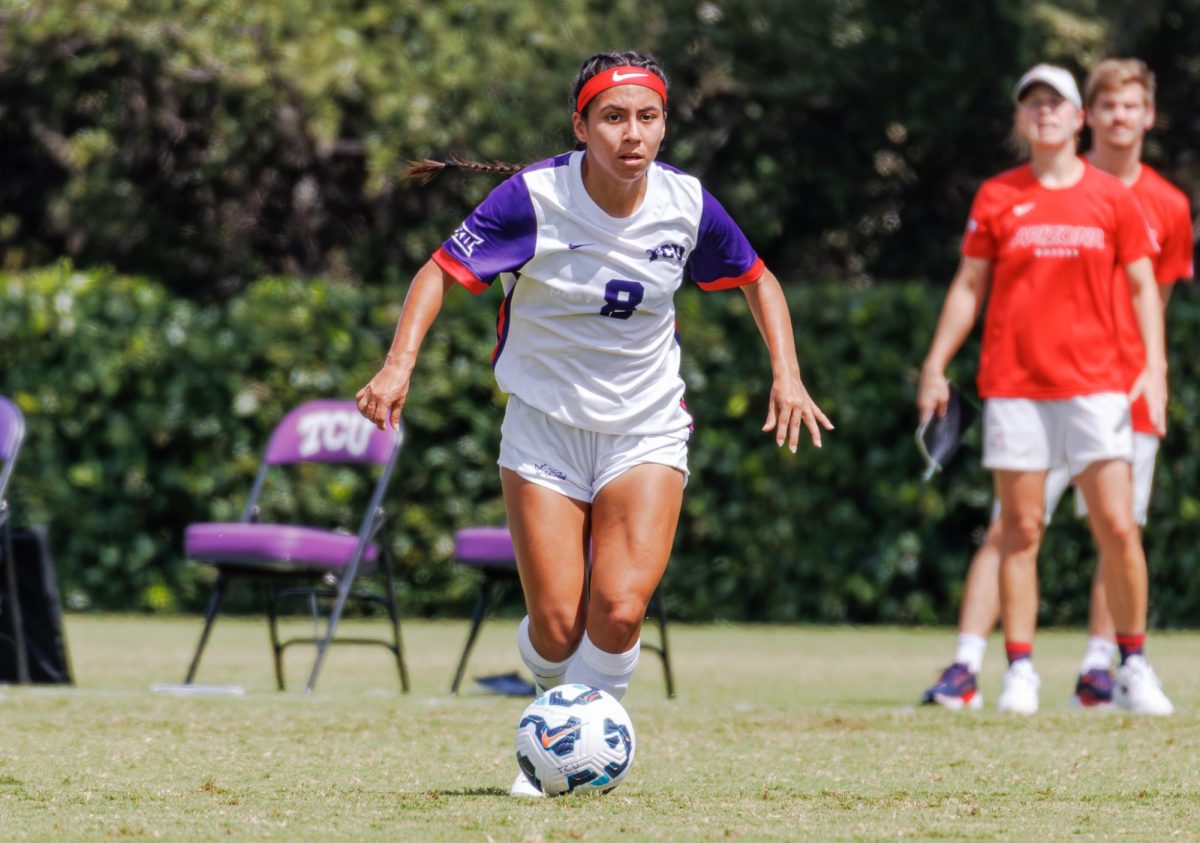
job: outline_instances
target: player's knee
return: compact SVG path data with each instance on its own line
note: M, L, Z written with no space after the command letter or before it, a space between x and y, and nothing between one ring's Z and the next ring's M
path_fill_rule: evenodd
M600 647L611 652L623 651L626 643L637 638L645 616L646 606L644 602L633 598L624 598L613 600L606 600L599 606L594 602L590 609L593 616L593 641Z
M561 607L546 607L530 613L530 636L540 654L551 660L559 660L569 657L577 648L582 638L586 625L586 618L576 608L569 609Z
M1097 539L1104 542L1127 547L1140 541L1140 532L1138 526L1129 513L1113 511L1103 511L1093 518L1093 528L1097 535Z
M1002 516L1002 537L1003 543L1010 553L1020 553L1037 547L1040 541L1043 527L1042 513L1018 513L1011 516Z

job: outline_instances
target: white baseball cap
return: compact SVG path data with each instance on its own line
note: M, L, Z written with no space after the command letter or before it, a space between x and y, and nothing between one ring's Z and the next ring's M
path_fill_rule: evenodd
M1082 108L1082 101L1076 81L1072 73L1064 68L1048 64L1038 64L1026 72L1017 83L1013 90L1013 96L1014 102L1019 102L1022 96L1029 87L1038 83L1047 85L1078 108Z

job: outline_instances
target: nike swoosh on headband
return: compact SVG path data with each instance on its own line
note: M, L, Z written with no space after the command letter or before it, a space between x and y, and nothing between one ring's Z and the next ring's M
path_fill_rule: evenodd
M612 81L619 82L629 79L648 76L650 74L642 73L630 73L622 74L614 71L611 76Z

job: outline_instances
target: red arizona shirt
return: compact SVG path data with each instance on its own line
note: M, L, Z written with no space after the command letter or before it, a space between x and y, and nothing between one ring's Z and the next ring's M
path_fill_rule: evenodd
M1152 234L1161 250L1155 260L1154 270L1158 284L1167 286L1193 276L1193 238L1190 206L1188 197L1153 169L1143 164L1138 179L1131 187L1144 212ZM1120 294L1120 288L1126 277L1121 269L1116 293L1119 340L1124 360L1128 389L1145 368L1145 349L1130 296ZM1134 432L1159 435L1150 422L1148 406L1144 398L1139 398L1132 406L1132 419Z
M980 396L1056 400L1103 392L1123 392L1129 385L1117 339L1116 284L1125 278L1115 270L1156 252L1144 216L1131 190L1117 179L1085 162L1084 174L1074 186L1050 190L1041 185L1028 164L984 181L974 200L962 249L964 256L990 260L993 268L977 384Z

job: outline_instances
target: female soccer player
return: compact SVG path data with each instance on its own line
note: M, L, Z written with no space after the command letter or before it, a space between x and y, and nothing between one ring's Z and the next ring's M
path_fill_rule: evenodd
M1167 715L1173 710L1143 654L1147 604L1146 565L1133 513L1132 438L1128 389L1120 346L1120 299L1128 297L1144 347L1141 371L1132 388L1133 397L1145 396L1151 425L1161 432L1165 419L1166 377L1162 309L1150 259L1156 252L1140 207L1127 186L1077 156L1076 139L1085 119L1075 79L1063 68L1040 64L1025 74L1014 89L1016 138L1029 149L1030 163L986 181L975 197L964 241L962 261L950 288L921 376L917 405L922 418L944 411L947 395L944 371L988 299L978 381L979 393L985 398L984 465L992 470L999 504L1001 611L1009 664L998 703L1000 710L1029 714L1037 711L1039 682L1031 660L1038 605L1036 559L1044 518L1046 477L1050 470L1064 464L1088 505L1091 530L1104 560L1105 593L1118 631L1121 654L1117 702L1137 712Z
M480 294L500 275L504 290L492 362L499 386L508 395L499 460L504 497L528 613L518 632L519 652L541 688L577 681L622 697L638 662L640 630L649 601L667 565L687 477L687 444L693 421L684 404L672 296L686 278L705 290L741 289L769 351L773 378L764 428L795 452L803 425L815 446L832 425L809 396L801 379L788 309L779 283L720 204L692 177L655 161L666 128L667 76L652 56L630 52L595 54L584 63L572 89L573 131L583 148L526 167L494 189L413 278L385 365L357 395L359 411L380 427L395 422L402 411L420 345L448 290L456 283ZM521 775L513 795L540 795Z
M1093 138L1087 160L1126 183L1138 199L1161 251L1152 259L1164 310L1175 282L1192 277L1193 236L1188 197L1141 160L1145 133L1154 126L1156 75L1139 59L1113 59L1102 60L1091 70L1084 88L1085 114ZM944 671L936 684L927 690L922 701L955 709L980 707L982 699L976 682L987 640L1000 615L999 590L1000 530L995 519L968 570L960 616L958 642L953 663ZM1113 701L1112 658L1117 651L1116 630L1106 600L1101 566L1097 566L1090 604L1087 645L1071 699L1071 705L1086 708L1109 706ZM1134 518L1140 529L1145 524L1161 432L1152 427L1144 397L1133 404L1134 456ZM1120 298L1121 345L1131 384L1140 373L1146 353L1128 299ZM1046 485L1046 521L1070 480L1065 468L1052 470ZM1076 513L1086 517L1086 505L1076 490Z

